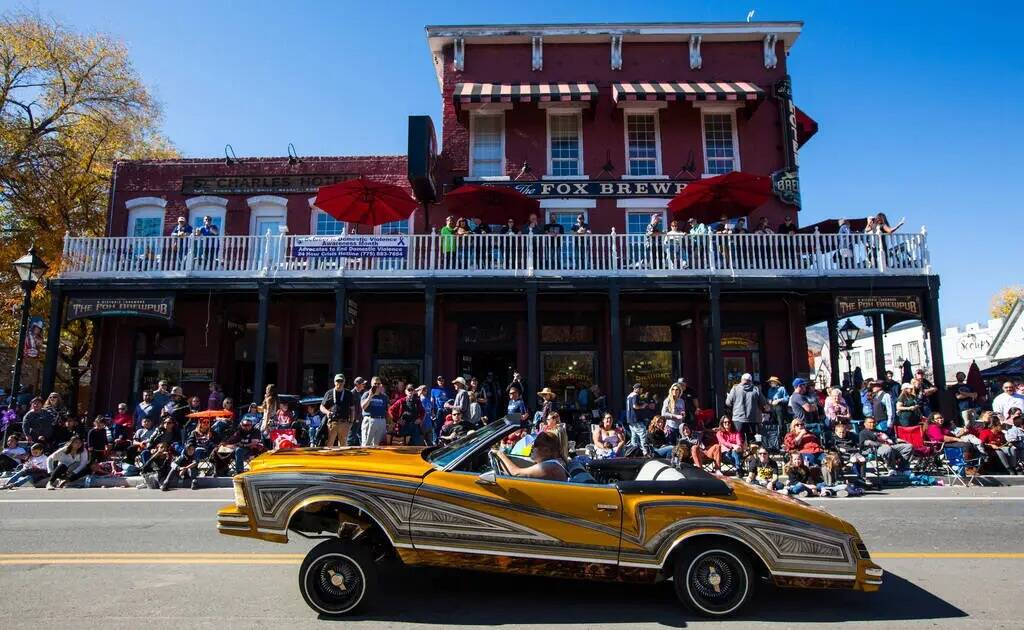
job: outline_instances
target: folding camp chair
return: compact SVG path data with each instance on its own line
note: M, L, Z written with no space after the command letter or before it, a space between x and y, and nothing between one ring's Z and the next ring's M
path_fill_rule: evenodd
M910 427L896 426L896 432L898 440L910 444L913 449L909 463L912 469L918 472L941 471L942 465L939 458L942 448L941 443L926 441L922 424Z
M961 484L965 487L969 487L975 483L977 476L977 471L981 464L982 458L980 457L969 459L966 458L963 447L947 447L943 449L943 461L945 472L953 478L951 485Z

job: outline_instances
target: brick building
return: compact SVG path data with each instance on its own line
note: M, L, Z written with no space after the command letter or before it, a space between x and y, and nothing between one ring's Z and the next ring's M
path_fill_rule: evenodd
M651 239L643 233L653 214L669 223L667 205L674 195L698 179L734 171L771 177L776 197L750 213L729 213L727 223L766 218L773 227L799 211L798 148L817 128L794 104L786 63L802 27L801 23L509 25L427 27L427 37L443 103L440 153L434 153L429 120L412 118L409 156L177 160L119 163L111 198L107 239L67 239L64 271L54 282L53 318L90 316L99 322L94 406L105 410L164 375L195 392L213 378L244 402L270 381L286 392L323 391L334 371L431 382L433 374L488 374L506 382L514 369L524 373L529 387L551 386L567 402L592 382L612 393L608 402L620 410L627 384L639 380L661 394L676 376L686 376L706 405L720 406L729 382L748 370L759 379L808 373L805 326L844 315L889 313L888 322L919 316L937 328L937 280L928 267L925 235L743 234ZM473 235L461 238L454 254L433 231L448 213L444 195L467 183L512 187L539 200L539 222L564 229L564 235ZM425 205L408 220L373 228L340 224L311 205L318 185L358 176L407 186ZM297 255L296 243L307 235L343 237L352 233L404 236L402 258L312 259ZM196 226L208 215L222 230L214 240L168 238L178 216ZM508 217L492 207L469 213L497 227ZM576 236L571 225L582 214L592 233Z

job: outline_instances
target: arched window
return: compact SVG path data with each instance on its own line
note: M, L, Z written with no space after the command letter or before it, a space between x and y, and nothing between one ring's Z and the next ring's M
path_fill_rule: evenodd
M202 226L204 216L210 216L220 235L225 235L225 222L226 206L228 202L226 198L214 196L200 196L186 199L185 203L189 210L189 224L194 228L198 228Z
M163 235L163 226L167 201L157 197L142 197L131 199L126 201L125 205L129 212L128 216L127 235L138 237L157 237Z
M250 235L265 236L269 230L272 236L287 232L287 199L283 197L270 195L263 195L248 198L247 202L251 210L250 215Z

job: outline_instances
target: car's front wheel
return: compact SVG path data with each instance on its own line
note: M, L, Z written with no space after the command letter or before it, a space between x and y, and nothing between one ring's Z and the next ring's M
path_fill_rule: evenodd
M751 597L754 587L754 573L750 562L745 552L733 544L712 542L694 546L683 551L675 564L674 573L674 583L677 594L681 601L699 614L710 617L725 617L736 613Z
M377 587L377 571L369 550L362 546L339 540L328 540L314 547L306 556L299 570L299 588L307 604L321 615L338 616L349 614L371 599Z

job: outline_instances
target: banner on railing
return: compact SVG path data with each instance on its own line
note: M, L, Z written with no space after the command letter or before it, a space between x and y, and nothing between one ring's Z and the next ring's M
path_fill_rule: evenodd
M174 296L149 297L69 298L66 307L66 321L86 318L123 316L130 317L145 317L171 321L173 313Z
M296 258L405 258L408 253L408 237L400 235L379 236L375 235L345 235L343 236L314 236L299 238L295 241L292 250L292 256Z

